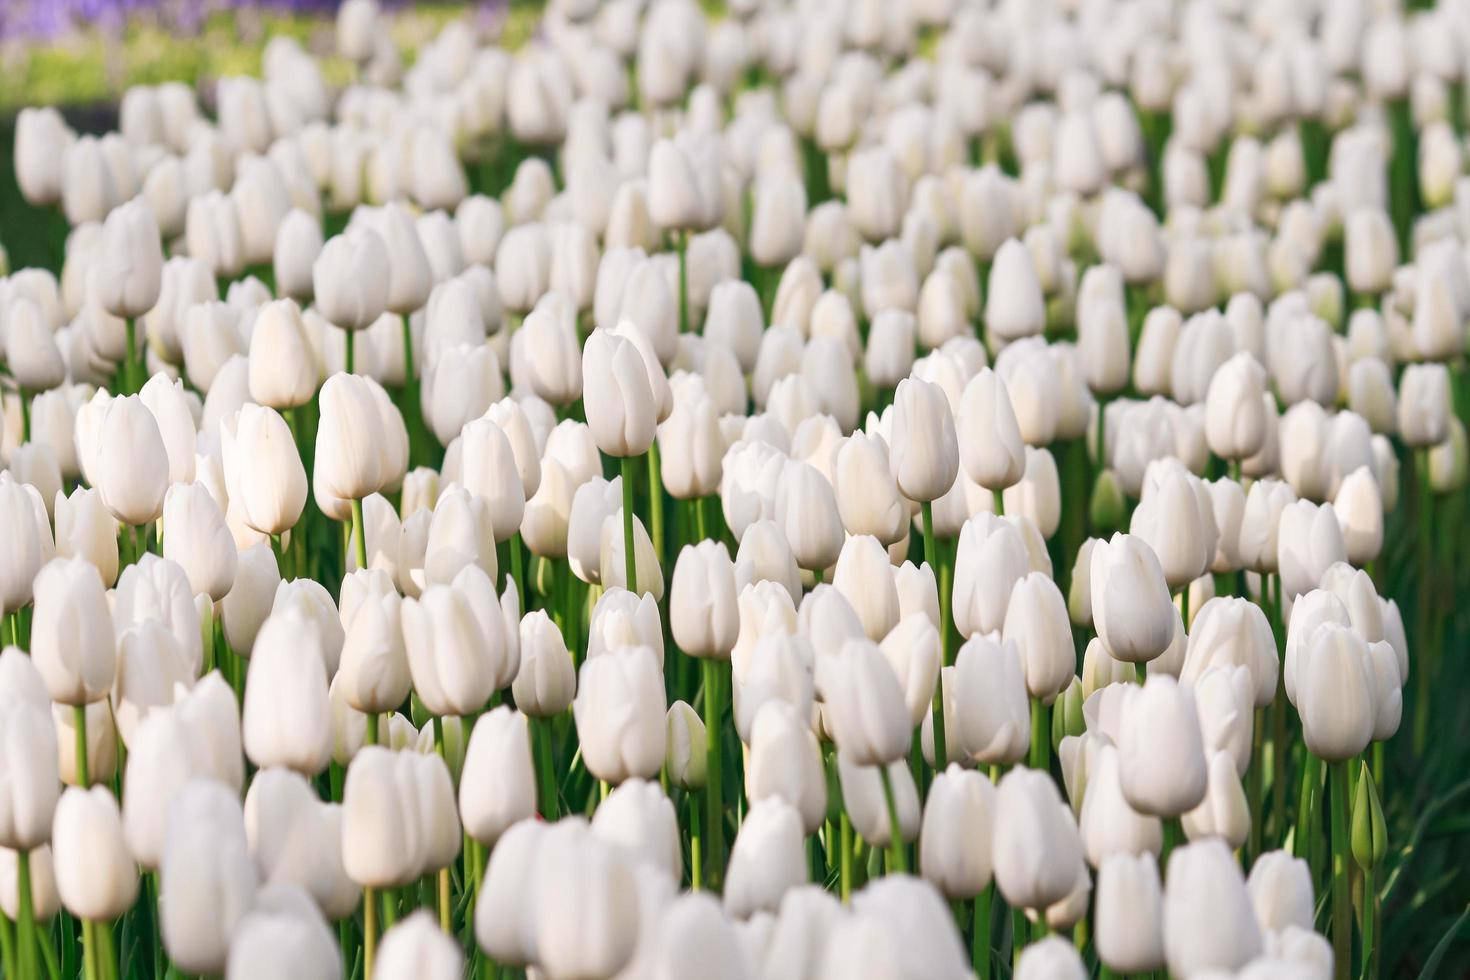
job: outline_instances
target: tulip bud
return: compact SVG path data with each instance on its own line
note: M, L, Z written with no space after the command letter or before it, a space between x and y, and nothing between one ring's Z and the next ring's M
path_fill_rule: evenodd
M785 464L775 495L775 520L792 549L796 562L801 568L821 573L837 561L843 541L843 529L832 487L826 478L813 466L799 461L789 461Z
M995 880L1000 892L1013 907L1043 910L1066 897L1072 891L1081 859L1081 849L1076 828L1069 809L1061 799L1050 777L1037 771L1017 766L1001 780L996 797L993 850Z
M626 457L642 455L651 444L656 433L656 408L642 356L632 342L603 331L596 331L588 339L583 358L583 379L584 401L591 410L588 415L593 437L601 451L609 456Z
M1140 811L1166 818L1176 817L1194 808L1204 797L1207 785L1207 771L1199 720L1193 694L1166 675L1150 676L1143 687L1129 696L1119 735L1120 769L1124 794L1130 805Z
M1164 944L1162 928L1163 898L1157 865L1153 855L1112 854L1099 867L1094 905L1096 918L1095 940L1100 960L1110 969L1123 973L1146 972L1161 968L1164 963Z
M899 384L895 398L890 461L899 490L910 499L922 502L937 500L953 486L959 464L958 444L953 416L942 390L936 385L915 379L906 379Z
M1174 849L1168 862L1163 909L1163 938L1169 972L1186 977L1214 970L1236 971L1262 953L1263 942L1241 871L1227 845L1216 838Z
M540 843L536 866L536 880L530 910L539 964L551 976L614 976L630 958L637 940L638 907L626 900L635 892L633 865L620 850L595 837L584 821L564 820L552 825ZM584 927L593 922L598 926L590 931Z
M723 902L726 913L738 919L744 919L759 911L773 911L780 907L784 894L807 881L802 846L802 827L797 810L781 798L769 797L753 803L741 825L730 854L723 892Z
M321 414L316 443L316 457L313 477L319 492L343 500L359 500L384 487L388 482L389 458L382 441L385 412L379 407L375 391L376 383L359 375L337 374L327 379L320 392Z
M476 723L465 753L464 775L459 787L459 810L467 835L491 847L511 825L536 813L536 787L527 717L502 705L482 715Z
M1410 364L1404 370L1400 383L1398 410L1398 430L1401 437L1411 447L1436 446L1444 441L1449 432L1449 419L1453 413L1448 369L1442 364Z
M1005 382L989 368L982 368L966 386L957 422L962 461L971 480L990 490L1003 490L1020 480L1025 468L1025 458L1019 429Z
M1354 799L1351 821L1351 846L1354 860L1364 872L1371 872L1384 858L1387 848L1387 830L1375 783L1365 762L1361 767Z
M57 558L42 568L35 579L35 601L31 632L31 656L52 700L66 705L83 706L106 696L114 681L116 665L112 618L100 578L93 566L81 558Z
M29 703L18 696L7 708L0 729L0 752L3 756L8 777L6 784L0 791L0 846L11 850L31 851L51 840L52 820L61 791L55 765L58 754L57 738L42 694L40 703ZM39 679L32 674L31 681L39 688Z
M735 644L738 628L734 566L722 542L704 541L694 545L688 545L681 551L675 566L670 597L670 626L675 642L689 656L725 659Z
M283 765L313 777L330 762L331 743L326 674L320 632L302 611L291 609L270 616L264 623L252 648L242 714L242 728L246 753L257 766Z
M977 772L964 770L953 764L935 777L924 805L919 857L920 871L951 900L974 898L989 885L991 877L991 826L996 806L996 791L989 779Z
M512 681L519 666L518 657L513 658L508 647L505 622L489 576L476 565L466 564L448 584L430 585L419 599L404 600L401 615L409 668L415 690L432 715L471 715L488 701L492 693Z
M1399 261L1398 244L1388 213L1381 208L1364 206L1358 208L1348 215L1344 223L1345 264L1347 284L1354 293L1365 294L1380 293L1389 288L1392 274Z
M109 921L120 916L133 905L138 889L138 872L125 840L117 803L108 787L98 786L89 790L69 788L57 804L51 839L57 893L64 907L79 918L95 921Z
M1314 918L1315 904L1310 869L1304 859L1293 857L1288 851L1278 850L1260 854L1252 867L1246 884L1261 932L1268 934L1280 932L1291 927L1310 929Z
M391 927L381 937L375 964L375 976L388 980L452 980L462 975L464 955L454 939L441 930L433 915L426 910L419 910Z
M389 255L386 244L375 230L359 228L329 239L315 260L312 269L313 291L318 311L331 323L344 330L363 330L377 320L387 308L390 280Z
M834 740L851 758L853 764L863 766L889 763L902 757L906 753L912 727L901 686L890 665L877 646L866 640L850 639L841 646L818 678L818 688L824 702L825 719Z
M995 253L986 290L985 323L990 332L1005 341L1012 341L1040 333L1045 325L1045 306L1030 253L1020 241L1012 238L1005 241Z
M97 262L91 279L94 297L111 315L127 318L138 317L152 309L159 299L163 264L163 257L159 231L151 210L143 201L135 199L119 206L108 215L104 224Z
M577 691L572 707L585 762L595 777L617 784L632 776L651 778L658 772L664 760L666 739L664 729L666 707L662 678L653 650L642 646L628 646L586 659L581 669Z
M1092 549L1091 570L1091 593L1093 616L1098 636L1115 659L1133 663L1145 663L1159 657L1168 647L1174 636L1174 614L1163 572L1151 549L1140 539L1127 535L1116 535L1108 542L1099 541Z
M179 563L188 577L190 588L196 593L204 593L213 601L218 601L231 591L239 559L234 540L217 505L202 483L172 485L165 498L163 517L165 526L170 532L165 538L164 549L165 559Z
M666 714L666 753L664 767L671 783L687 790L698 790L705 785L708 756L708 738L704 722L689 704L683 701L674 701Z
M1298 709L1308 750L1329 762L1343 761L1364 750L1373 734L1375 718L1375 677L1367 645L1350 627L1327 621L1313 629L1303 644L1295 650L1294 665L1288 672L1293 678L1293 702Z

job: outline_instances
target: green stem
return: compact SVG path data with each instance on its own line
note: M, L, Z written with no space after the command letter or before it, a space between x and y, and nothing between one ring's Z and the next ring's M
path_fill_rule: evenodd
M30 442L31 437L31 429L30 394L25 388L18 388L18 397L20 402L22 421L22 443Z
M839 863L839 891L841 900L845 905L850 902L852 883L853 830L850 818L844 808L840 814Z
M103 980L119 980L119 975L116 952L114 944L111 923L107 921L99 921L94 924L99 950L99 974Z
M634 522L633 503L633 457L622 457L621 464L623 510L623 524L625 555L625 570L626 588L637 596L636 552L633 526Z
M138 359L137 350L136 325L135 319L130 317L125 319L125 360L123 370L123 382L124 394L132 394L137 392L140 386L136 384L138 375L137 364Z
M723 834L721 709L721 662L712 658L705 658L701 660L703 679L703 710L708 742L708 754L706 787L707 805L705 814L708 845L708 859L707 873L711 886L718 886L722 879L723 865Z
M549 718L535 718L530 720L535 736L536 762L540 786L539 800L541 816L549 823L558 819L558 803L555 777L553 772L552 732L553 720Z
M380 717L377 712L368 712L366 715L366 720L364 740L364 745L375 745L379 744L379 723Z
M144 875L145 899L150 909L150 927L155 980L161 980L166 968L161 936L160 909L159 900L161 889L160 872L154 871Z
M665 561L666 557L664 550L665 534L664 522L663 493L661 478L660 447L656 439L650 446L646 455L651 526L650 531L654 552L660 562Z
M83 958L84 974L86 980L99 980L98 951L96 947L96 924L91 920L83 918L82 923Z
M48 980L61 980L61 971L56 951L50 940L49 930L38 927L37 934L38 944Z
M1254 710L1251 760L1247 774L1250 818L1250 823L1247 856L1251 862L1260 853L1262 830L1262 817L1264 734L1265 712L1261 707Z
M75 734L75 765L78 785L83 788L89 787L91 783L90 778L87 740L86 705L81 705L73 706L73 715Z
M979 980L989 980L991 963L990 935L991 931L991 910L995 885L990 884L973 900L972 923L972 966Z
M17 976L15 942L15 937L10 919L0 914L0 965L3 969L6 976Z
M1159 864L1161 874L1166 872L1168 860L1173 850L1178 844L1182 836L1182 826L1180 820L1176 817L1168 817L1162 819L1162 846Z
M362 501L354 498L351 502L352 532L356 560L358 568L367 569L367 556Z
M1333 886L1332 935L1334 950L1335 977L1339 980L1348 980L1351 970L1352 910L1350 856L1350 838L1348 821L1350 788L1347 762L1335 762L1330 765L1332 821Z
M1360 922L1362 975L1369 980L1377 976L1375 940L1375 928L1379 902L1376 888L1374 868L1368 868L1363 871L1363 897Z
M450 869L447 865L438 871L438 885L437 894L440 929L447 934L452 934L452 927L451 874Z
M1049 767L1050 739L1049 709L1040 698L1034 697L1031 700L1031 738L1029 758L1029 767L1041 771L1047 771Z
M508 557L509 573L516 586L517 594L524 606L528 600L524 579L524 566L523 545L521 536L518 531L510 537L508 544Z
M706 498L700 497L691 501L694 517L695 532L697 541L702 541L707 539L705 508Z
M376 925L377 907L377 899L376 890L370 886L363 889L363 924L364 976L365 980L373 980L375 957L377 941Z
M701 826L700 803L700 793L688 793L689 808L691 888L695 892L703 890Z
M344 367L345 373L350 374L354 373L355 361L355 332L351 330L344 330L345 337L344 358ZM368 967L366 973L367 979L371 980L371 958L370 955L367 959Z
M37 974L37 938L33 904L30 865L30 851L20 849L17 853L17 884L18 894L17 927L18 954L17 963L19 976L28 980L34 980Z
M882 784L889 822L889 852L887 873L906 873L907 865L901 826L899 821L891 774L886 764L878 764L878 769Z
M935 772L943 772L947 762L947 751L943 709L943 676L941 670L936 687L931 710L933 737L933 757ZM925 501L921 505L925 560L934 574L938 575L939 565L936 539L933 526L933 502ZM942 661L947 660L947 632L949 598L945 590L941 590L939 598L941 617L940 629Z
M1302 773L1294 839L1294 850L1297 856L1311 863L1310 841L1313 803L1320 762L1315 756L1308 755Z

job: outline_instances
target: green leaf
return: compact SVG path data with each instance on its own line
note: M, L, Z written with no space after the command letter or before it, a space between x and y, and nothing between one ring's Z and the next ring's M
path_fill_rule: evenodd
M1465 909L1440 939L1431 953L1419 975L1420 980L1427 980L1437 975L1438 968L1456 935L1470 916L1470 905Z

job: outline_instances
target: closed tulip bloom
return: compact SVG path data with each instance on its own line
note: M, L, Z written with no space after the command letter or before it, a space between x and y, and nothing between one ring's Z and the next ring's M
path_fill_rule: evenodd
M270 613L276 592L281 580L275 557L268 543L261 543L239 552L235 579L230 591L220 602L220 611L226 640L232 650L241 653L252 650L257 633Z
M294 885L267 885L256 893L250 911L238 920L231 941L225 972L227 980L248 977L277 980L298 976L302 980L329 980L342 972L340 950L321 913L307 892Z
M382 418L373 390L373 382L359 375L337 374L326 380L320 392L321 413L317 436L313 478L319 492L344 500L361 499L382 488L386 482L386 459L383 445Z
M331 740L326 671L318 628L302 614L294 610L272 615L262 627L252 648L242 714L242 728L246 753L257 766L283 765L314 777L330 762Z
M757 912L777 910L786 892L806 882L806 873L802 847L802 825L797 811L792 805L777 797L768 797L752 805L740 827L731 851L723 892L723 902L726 913L737 919L745 919Z
M600 330L588 338L583 357L583 399L591 410L588 416L594 440L604 454L620 457L638 456L647 451L656 433L656 408L642 357L632 342Z
M298 890L309 902L314 898L328 914L343 915L337 907L350 899L351 908L357 904L356 888L341 867L340 805L321 803L309 783L300 774L282 769L266 769L257 774L244 801L243 831L265 888Z
M833 464L833 487L840 518L850 535L873 535L886 547L902 540L906 532L909 519L908 505L900 498L896 481L891 470L887 446L881 436L867 434L859 431L848 437L837 451Z
M1211 500L1202 483L1180 465L1154 466L1146 480L1143 496L1131 519L1130 534L1148 545L1157 557L1171 591L1183 587L1206 571L1214 557L1218 535Z
M582 352L573 320L558 316L554 310L543 305L528 313L512 343L520 343L526 354L525 361L529 374L528 383L534 393L555 405L568 405L583 395L583 371Z
M51 843L57 892L64 907L79 918L95 921L112 921L133 905L138 889L139 874L125 840L117 803L109 788L98 786L88 790L72 788L65 792L57 805L51 833Z
M34 579L41 568L55 553L44 506L37 508L37 492L28 484L5 479L0 481L0 531L8 543L9 553L0 570L0 600L6 613L13 612L30 603L34 595ZM58 513L58 531L61 518Z
M28 297L21 296L12 301L7 312L4 342L5 356L21 392L50 390L60 385L66 376L66 363L57 344L56 336L38 304Z
M869 638L881 642L899 622L899 602L888 554L877 539L867 536L853 536L848 538L837 561L833 584L851 603Z
M996 884L1008 903L1017 908L1044 909L1063 899L1072 891L1081 859L1081 846L1070 810L1060 797L1055 785L1046 773L1016 766L1001 780L996 795L992 857Z
M1167 649L1174 636L1174 613L1163 571L1156 556L1144 542L1133 536L1117 534L1107 542L1100 541L1093 547L1090 574L1093 617L1098 635L1114 659L1132 663L1145 663L1158 657Z
M1014 762L1024 757L1028 748L1030 713L1020 655L1013 645L1005 645L977 635L965 643L958 653L953 675L945 680L945 698L953 698L957 711L956 725L947 728L953 743L978 763L990 765Z
M1029 250L1017 239L1008 239L996 251L989 275L984 319L987 328L999 338L1010 341L1040 333L1045 325L1045 304Z
M632 957L638 936L638 905L627 900L636 888L632 862L619 850L598 839L582 821L564 820L552 825L540 845L530 911L539 963L550 977L593 977L614 975Z
M448 585L431 585L418 600L405 600L401 614L408 664L414 687L431 714L467 716L482 707L493 692L511 682L520 663L507 642L505 621L488 575L475 564L465 565Z
M708 749L707 730L699 714L686 701L674 701L666 715L666 753L664 767L672 784L688 790L697 790L705 785L707 771Z
M980 514L965 523L959 536L953 591L953 613L955 626L963 636L994 632L1003 628L1007 608L1014 585L1030 571L1026 542L1015 524L990 514Z
M1430 448L1427 455L1428 484L1431 490L1438 494L1450 494L1464 486L1470 471L1470 439L1463 424L1453 415L1449 422L1447 438L1443 442Z
M101 492L103 504L122 523L135 526L151 522L161 515L164 494L169 480L169 458L157 422L138 397L129 395L102 402L96 399L86 408L96 412L85 426L79 414L77 433L78 449L88 480Z
M303 210L293 209L286 214L277 231L274 245L273 268L277 290L280 295L304 302L311 299L314 292L313 269L325 245L321 224L315 216Z
M360 885L376 888L396 887L414 879L421 873L426 844L423 823L415 798L414 760L410 753L391 750L380 746L365 746L357 753L348 769L343 794L342 854L344 867L349 877Z
M1390 286L1393 272L1399 261L1397 241L1389 216L1381 207L1358 207L1344 221L1345 269L1347 286L1355 293L1370 294L1382 292Z
M1110 969L1122 973L1146 972L1160 968L1164 965L1163 896L1156 860L1152 854L1113 854L1104 860L1098 871L1095 907L1095 942L1100 960Z
M542 610L527 613L520 623L520 666L513 683L512 689L518 708L531 717L542 718L554 717L570 705L576 688L575 668L560 631Z
M278 409L289 409L306 403L315 395L318 379L318 367L299 308L294 300L286 299L267 304L257 312L250 340L250 395L256 403Z
M26 200L36 206L56 204L62 197L65 168L57 165L65 158L67 149L75 137L59 112L53 107L22 109L16 119L16 139L14 163L17 183Z
M1082 748L1088 755L1079 819L1081 840L1088 863L1101 870L1110 856L1121 854L1130 855L1157 854L1162 846L1162 822L1158 817L1140 812L1133 807L1124 795L1121 780L1119 750L1110 743L1100 744L1094 749Z
M1048 704L1067 687L1074 675L1075 653L1071 640L1071 629L1065 601L1055 583L1049 577L1033 571L1017 581L1011 592L1005 617L1003 642L1014 645L1020 656L1028 694Z
M722 542L703 541L682 549L675 566L670 593L670 628L676 644L689 656L726 660L735 644L739 627L737 609L734 566Z
M166 527L172 532L165 538L164 557L182 567L194 592L206 594L213 602L222 599L233 587L238 560L235 542L216 503L205 486L199 483L173 485L166 496L163 515Z
M1291 598L1309 591L1320 582L1323 574L1333 563L1347 559L1342 529L1330 504L1317 505L1303 499L1289 504L1281 510L1277 551L1283 594Z
M1054 935L1024 946L1017 961L1014 975L1017 980L1081 980L1088 975L1080 955L1067 941L1059 936Z
M1196 684L1213 666L1244 667L1250 676L1248 698L1253 707L1263 707L1270 703L1276 690L1280 661L1269 623L1258 605L1245 599L1220 597L1208 601L1199 609L1188 637L1185 659L1179 678L1186 685Z
M748 248L752 257L759 266L774 267L783 265L801 251L806 221L806 197L804 185L796 178L773 175L756 182Z
M635 778L624 782L600 802L592 821L592 835L622 852L632 866L648 866L676 881L683 874L678 824L673 805L658 783Z
M1209 755L1207 791L1200 804L1180 818L1183 828L1191 841L1214 837L1222 839L1234 849L1244 844L1249 832L1251 815L1235 762L1227 752L1215 751Z
M410 693L411 677L402 629L400 596L390 587L381 592L364 597L347 620L339 668L333 683L342 685L344 698L353 709L366 713L380 713L395 710Z
M703 497L715 492L718 487L725 445L720 433L717 409L714 402L701 390L690 397L674 398L672 411L658 429L662 483L672 497L687 500Z
M982 368L966 385L956 424L961 452L961 460L970 479L986 489L1003 490L1020 480L1025 468L1024 447L1006 383L989 368Z
M1214 970L1237 970L1262 953L1263 942L1241 871L1227 845L1216 838L1178 848L1171 853L1167 870L1163 911L1163 936L1168 969L1173 975L1190 976Z
M1251 354L1242 352L1232 357L1217 369L1210 382L1206 399L1206 439L1213 453L1225 459L1244 459L1255 454L1264 442L1266 420L1261 398L1265 388L1265 371Z
M805 832L814 833L826 815L828 802L827 781L823 774L821 752L810 724L810 710L773 698L761 705L749 730L749 755L746 767L746 792L752 804L770 797L780 798L797 809Z
M527 494L524 481L518 469L516 451L505 429L488 415L466 424L461 435L461 480L466 490L484 500L488 506L488 516L497 541L507 540L518 530L523 516ZM538 459L535 473L537 486L540 476ZM535 447L526 447L523 451L530 452ZM521 434L529 439L529 430Z
M112 618L101 580L93 566L81 558L57 558L43 567L36 577L31 635L31 656L53 702L75 706L83 706L106 696L114 681L116 666Z
M951 765L935 777L925 802L920 837L919 865L921 874L936 885L950 900L974 898L989 885L991 877L991 826L996 806L996 791L990 780L980 773Z
M383 240L373 229L360 227L328 240L312 265L313 292L317 308L331 324L345 330L362 330L377 320L387 308L390 283L389 252Z
M1262 933L1278 933L1290 927L1309 929L1313 926L1315 907L1314 891L1310 869L1306 861L1282 849L1261 854L1252 866L1246 882L1256 918Z
M484 714L475 724L465 752L464 772L459 789L459 811L466 833L476 840L492 846L511 825L536 813L535 774L533 770L530 737L526 716L502 705Z
M790 545L799 567L816 572L823 572L837 561L843 542L843 528L831 484L814 466L793 459L785 464L775 495L774 519Z
M161 287L163 256L159 230L151 209L142 200L134 199L112 210L104 222L95 273L91 278L94 299L113 316L129 318L137 317L151 310L158 301Z
M446 934L430 912L421 909L394 925L382 935L375 962L375 976L388 980L452 980L462 975L464 954L452 937Z
M1453 413L1448 369L1443 363L1411 364L1405 368L1400 381L1398 409L1398 429L1400 437L1411 447L1433 446L1443 442L1449 431L1449 418Z
M604 517L599 541L600 581L605 587L627 589L625 556L626 540L623 530L622 513L620 508ZM651 538L640 517L635 516L633 521L635 573L640 593L662 601L665 585L662 567L654 550Z
M1193 694L1166 675L1150 676L1142 688L1131 695L1126 703L1119 735L1120 772L1124 794L1130 805L1141 812L1166 818L1177 817L1196 806L1203 799L1207 784L1207 771L1200 726Z
M886 764L904 756L912 732L902 688L890 665L877 646L865 640L848 640L818 676L818 684L825 708L825 718L834 740L856 765Z
M616 784L632 776L651 778L659 771L665 756L664 722L666 707L662 678L654 652L645 646L624 647L584 661L580 674L577 693L572 708L587 767L598 778Z
M523 899L535 884L534 875L541 847L552 825L531 819L512 825L492 852L485 872L483 900L477 903L475 926L476 937L481 947L501 963L526 964L537 958L533 911Z
M1368 646L1358 634L1348 627L1334 623L1324 623L1313 630L1301 648L1294 669L1294 701L1302 720L1304 737L1309 751L1331 763L1351 758L1365 748L1373 734L1376 717L1375 692L1375 674Z
M942 390L936 385L916 379L906 379L899 384L895 398L890 463L900 491L910 499L922 502L937 500L953 486L959 465L959 454L954 419Z
M62 789L55 765L58 754L57 736L45 703L32 703L17 697L7 705L0 726L0 756L4 761L7 778L0 790L0 847L29 852L51 840L53 815Z

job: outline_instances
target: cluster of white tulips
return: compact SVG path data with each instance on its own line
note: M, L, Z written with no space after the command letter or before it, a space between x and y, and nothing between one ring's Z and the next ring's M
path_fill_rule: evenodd
M1460 77L1470 55L1470 5L1409 13L1369 0L1294 3L965 0L733 0L713 18L691 0L556 0L526 47L509 53L455 22L404 68L372 0L346 0L335 35L358 80L337 92L294 41L271 41L260 78L221 78L208 111L182 84L128 89L116 134L76 135L53 108L19 115L14 170L27 201L65 216L64 262L0 278L4 472L0 474L0 972L9 977L434 980L521 975L559 980L987 978L1377 976L1385 829L1385 746L1408 714L1422 748L1430 686L1445 679L1443 570L1466 511L1470 201ZM1406 611L1388 596L1385 543L1405 548Z

